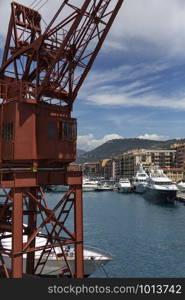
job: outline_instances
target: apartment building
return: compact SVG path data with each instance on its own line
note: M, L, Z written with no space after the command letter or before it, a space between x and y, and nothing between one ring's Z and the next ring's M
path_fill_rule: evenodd
M180 145L182 146L177 147L176 152L176 159L175 157L176 163L176 167L179 168L184 168L185 166L185 145Z
M84 163L82 168L83 172L84 175L90 177L98 177L100 174L100 162L87 162L85 163Z
M183 168L164 168L163 170L166 175L174 182L177 182L182 180L184 176L183 175Z
M154 166L157 166L163 169L167 168L165 169L174 168L176 150L172 149L164 149L160 150L156 149L134 149L136 150L129 151L120 155L116 158L116 178L125 177L131 178L135 175L140 164L142 164L144 168L147 172Z

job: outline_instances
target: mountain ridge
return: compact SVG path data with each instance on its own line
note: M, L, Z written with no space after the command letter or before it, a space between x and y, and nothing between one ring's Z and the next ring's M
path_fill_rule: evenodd
M185 138L179 139L172 139L164 141L158 141L146 139L132 138L125 138L123 139L118 139L110 140L90 151L88 151L82 154L77 158L76 162L81 164L87 162L94 162L98 161L102 159L105 159L113 157L125 152L135 149L140 149L144 148L149 149L169 149L171 144L178 143L185 143Z

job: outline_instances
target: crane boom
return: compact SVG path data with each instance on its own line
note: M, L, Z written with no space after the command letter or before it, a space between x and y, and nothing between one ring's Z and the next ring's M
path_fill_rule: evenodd
M72 107L72 105L77 96L78 92L91 68L96 57L123 2L124 0L94 0L78 1L77 5L75 0L65 0L45 30L41 30L41 15L36 11L14 2L12 4L12 10L2 63L0 70L0 83L2 84L6 82L9 86L5 89L1 88L2 98L7 97L4 101L8 101L10 99L17 98L17 93L21 94L22 101L26 101L27 97L37 101L41 100L50 101L50 103L56 103L57 98L59 105ZM20 93L20 87L25 91Z

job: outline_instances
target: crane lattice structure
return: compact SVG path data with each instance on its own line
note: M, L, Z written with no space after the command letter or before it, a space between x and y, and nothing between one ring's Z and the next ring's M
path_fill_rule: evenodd
M73 103L100 49L124 0L64 0L49 24L43 29L41 25L42 16L38 11L17 3L11 3L11 14L0 71L0 132L0 186L3 191L0 203L0 263L6 277L21 278L24 273L41 275L46 273L48 259L51 255L55 255L60 267L59 274L63 276L84 277L83 254L83 214L82 191L82 173L78 166L69 165L76 160L76 119L71 117ZM69 186L69 190L65 194L53 208L48 206L43 188L51 185L62 185ZM75 261L74 267L70 266L65 249L67 245L74 245ZM46 243L39 246L37 242L37 238L44 238ZM12 244L10 248L3 247L9 239ZM73 221L69 229L66 221L69 219ZM60 249L60 254L56 253L56 249ZM7 261L12 261L9 267ZM26 220L27 225L22 221Z

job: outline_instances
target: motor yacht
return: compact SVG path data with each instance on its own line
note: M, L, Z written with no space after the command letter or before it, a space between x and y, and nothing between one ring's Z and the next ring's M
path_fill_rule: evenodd
M98 191L110 191L114 190L114 181L108 180L102 180L98 182L97 187L95 190Z
M127 178L120 178L118 183L117 186L117 191L121 193L128 193L132 191L132 188L130 180Z
M133 188L134 192L139 193L144 193L146 187L148 175L145 171L142 165L140 165L138 171L136 173L135 177L133 179Z
M175 183L173 183L171 179L165 175L162 169L160 169L156 168L156 169L150 171L149 177L147 179L147 184L145 189L144 196L145 199L161 203L172 203L174 202L176 198L176 194L178 190L178 189Z
M82 188L84 192L95 191L97 187L98 181L97 179L93 179L84 177L83 179Z

